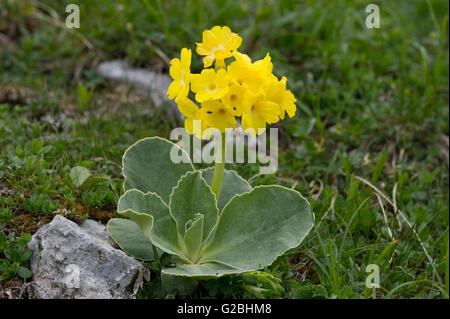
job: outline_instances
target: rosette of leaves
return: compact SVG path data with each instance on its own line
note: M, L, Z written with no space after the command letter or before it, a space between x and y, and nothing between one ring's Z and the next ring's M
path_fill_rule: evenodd
M115 218L109 221L107 228L110 235L119 246L129 254L139 259L148 261L153 259L157 249L173 256L171 264L160 269L163 275L190 277L201 279L214 278L229 274L242 273L260 269L273 263L277 257L300 244L312 227L314 218L307 200L296 191L277 185L252 187L234 171L225 170L221 191L218 200L211 190L210 186L214 169L195 170L186 152L173 143L157 137L142 139L127 149L123 157L124 193L120 198L118 204L118 212L123 218ZM170 158L170 153L176 151L185 159L180 163L173 163Z

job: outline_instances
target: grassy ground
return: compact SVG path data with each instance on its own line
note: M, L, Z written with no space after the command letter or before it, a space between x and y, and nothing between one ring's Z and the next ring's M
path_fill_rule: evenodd
M96 75L95 68L100 61L122 57L136 66L167 72L167 59L177 56L182 47L195 48L195 41L201 41L201 31L216 25L227 25L243 37L243 50L256 60L270 51L276 75L287 75L289 87L298 99L297 117L280 122L280 165L276 174L259 176L257 164L235 165L235 169L253 185L276 183L297 189L311 200L316 217L316 226L300 247L283 256L257 276L235 276L204 282L191 297L373 298L448 298L449 237L448 112L448 1L378 1L381 9L381 29L367 29L364 24L367 1L160 1L109 1L105 0L59 1L6 0L0 3L0 228L0 298L18 291L6 287L16 287L29 280L29 252L24 248L32 233L58 213L77 221L89 216L104 222L113 216L122 181L120 163L123 151L139 138L156 135L168 138L172 128L183 125L164 110L154 108L150 99L124 87L111 84ZM105 175L110 178L81 191L74 187L68 174L75 164L85 166L94 174ZM81 28L75 31L63 29L67 3L81 3ZM370 263L380 266L380 289L365 289L366 268ZM162 295L153 280L141 290L139 297L175 297ZM193 67L198 72L201 59L196 57Z

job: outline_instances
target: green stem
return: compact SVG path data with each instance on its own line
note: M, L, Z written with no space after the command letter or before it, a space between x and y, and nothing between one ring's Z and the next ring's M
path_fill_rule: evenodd
M216 161L215 165L213 178L211 187L213 192L215 195L217 200L218 200L221 188L225 164L226 144L225 133L220 134L221 142L221 150L217 152L216 157Z

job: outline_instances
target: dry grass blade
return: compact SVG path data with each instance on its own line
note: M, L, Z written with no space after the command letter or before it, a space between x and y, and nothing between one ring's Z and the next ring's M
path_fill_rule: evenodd
M388 230L388 235L391 241L392 241L396 238L393 237L392 230L390 229L388 221L386 211L385 213L384 205L379 195L377 193L376 195L378 200L383 214L384 220L385 223Z
M170 60L168 56L158 47L154 45L150 39L145 40L145 44L153 50L162 60L167 66L170 66Z
M264 175L260 173L258 173L254 175L248 179L248 183L250 184L260 176Z
M73 34L81 40L85 46L89 49L94 49L94 45L84 36L80 32L76 32L75 30L67 28L65 24L61 21L60 17L56 11L42 3L34 1L31 2L35 7L48 12L49 16L47 16L36 10L33 12L32 16L39 20L46 22L53 25L61 28Z
M396 192L397 192L398 183L397 182L394 184L392 196L393 200L393 204L394 212L397 212ZM394 214L397 220L399 227L399 231L401 231L403 227L399 218L399 217L397 213Z
M409 227L416 237L424 252L427 258L432 265L434 265L434 261L429 254L416 230L414 228L405 215L400 209L396 208L395 213L399 214L404 220L408 227ZM393 207L395 208L395 206L392 200L387 197L384 193L375 186L365 179L361 177L357 176L354 177L364 183L370 187Z
M445 162L448 168L449 164L449 137L446 135L441 135L439 138L440 151L440 155L441 157Z
M316 227L316 228L320 228L319 227L324 219L325 219L330 211L336 220L336 216L334 211L334 207L337 196L338 195L334 195L331 199L330 205L326 212L324 214L321 218L319 222ZM343 233L343 231L341 227L340 226L338 227L340 232Z

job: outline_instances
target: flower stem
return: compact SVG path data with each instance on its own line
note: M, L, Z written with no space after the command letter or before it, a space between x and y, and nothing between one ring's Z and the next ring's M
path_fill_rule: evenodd
M225 162L226 146L226 142L225 133L220 134L221 144L221 148L222 149L218 150L217 149L216 160L211 188L216 197L216 200L218 200L221 188L223 175L224 171Z

